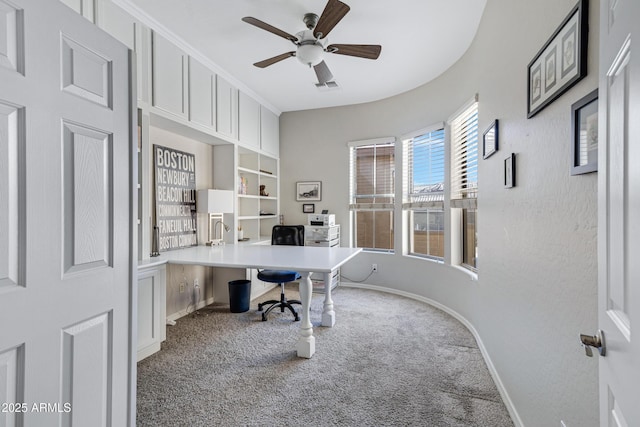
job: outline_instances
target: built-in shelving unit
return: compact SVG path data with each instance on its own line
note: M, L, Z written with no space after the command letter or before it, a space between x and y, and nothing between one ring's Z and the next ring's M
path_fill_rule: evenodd
M242 229L244 238L255 240L269 238L272 226L278 223L279 205L279 183L278 179L279 167L278 159L244 147L238 147L237 156L238 160L236 184L238 201L237 208L237 224L238 230ZM265 186L261 194L261 186Z

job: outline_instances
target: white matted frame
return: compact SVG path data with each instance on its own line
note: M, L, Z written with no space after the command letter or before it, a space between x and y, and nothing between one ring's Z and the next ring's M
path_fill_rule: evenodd
M296 183L296 201L321 201L322 197L322 185L321 181L301 181Z

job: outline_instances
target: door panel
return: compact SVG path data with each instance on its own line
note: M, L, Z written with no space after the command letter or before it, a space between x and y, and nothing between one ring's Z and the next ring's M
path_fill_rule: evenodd
M0 198L0 311L0 399L24 405L25 411L0 414L0 425L129 425L134 407L130 405L135 352L131 344L130 296L132 279L131 235L131 148L132 124L129 50L59 1L41 0L0 0L0 30L9 36L0 38Z
M598 293L599 329L603 330L606 349L605 357L599 357L600 387L600 426L629 426L640 425L640 407L637 403L637 386L640 382L640 341L637 336L640 325L638 316L634 316L640 309L640 264L636 261L640 256L640 222L640 169L636 166L640 160L640 122L634 119L640 115L640 61L634 53L640 34L637 19L640 15L640 3L635 0L601 0L600 5L599 151L598 179L599 183L598 195L599 211L598 260L599 264Z

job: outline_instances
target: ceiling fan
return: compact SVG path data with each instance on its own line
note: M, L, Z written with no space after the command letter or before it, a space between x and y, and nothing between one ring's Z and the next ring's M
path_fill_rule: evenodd
M294 56L302 63L308 66L313 67L319 82L316 86L327 86L333 83L333 76L323 58L325 52L364 58L376 60L379 56L381 51L381 45L345 44L328 44L327 36L349 11L351 7L338 0L329 0L320 17L313 13L304 14L303 21L308 29L292 35L253 17L243 17L242 21L284 38L290 41L297 46L297 50L284 53L268 59L254 63L253 65L260 68L264 68L288 58Z

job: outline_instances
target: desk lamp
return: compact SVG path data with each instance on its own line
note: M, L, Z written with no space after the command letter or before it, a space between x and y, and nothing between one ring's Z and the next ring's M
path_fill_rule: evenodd
M223 222L223 213L234 213L234 196L233 191L227 190L205 189L207 190L199 190L197 194L197 212L208 214L208 240L206 244L211 246L224 245L223 233L222 229L228 232L230 228ZM220 223L220 237L217 239L217 230L214 229ZM212 239L212 227L215 234ZM215 221L213 227L210 225Z

